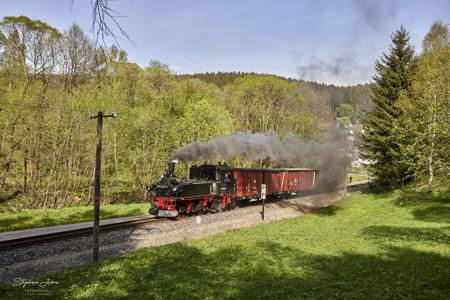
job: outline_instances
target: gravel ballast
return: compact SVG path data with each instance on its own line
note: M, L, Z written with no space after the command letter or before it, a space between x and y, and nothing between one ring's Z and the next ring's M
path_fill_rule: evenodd
M268 223L298 216L318 208L325 207L343 198L343 192L334 192L323 194L313 195L267 203L265 207L265 220L261 221L261 205L248 206L215 214L207 214L200 217L189 217L174 221L143 225L137 227L102 233L100 239L100 257L104 258L114 256L143 247L153 247L191 239L197 239L216 234L232 229L247 227L263 223ZM9 283L20 278L27 279L44 276L50 273L63 270L68 267L84 265L92 262L92 235L68 240L46 243L34 246L20 248L12 250L4 250L0 252L0 283Z

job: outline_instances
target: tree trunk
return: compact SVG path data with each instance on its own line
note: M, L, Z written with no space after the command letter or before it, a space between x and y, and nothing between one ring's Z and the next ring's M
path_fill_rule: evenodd
M113 134L114 142L114 156L115 170L117 174L118 172L118 167L117 150L116 133L114 130L114 136Z
M430 155L429 160L429 166L428 171L429 171L428 188L429 192L432 192L433 184L433 170L432 159L432 155Z
M436 116L436 112L434 109L432 112L432 122L430 125L430 134L431 142L429 155L428 160L428 171L429 175L428 184L428 191L432 193L433 183L433 177L434 173L433 162L433 157L435 142L436 133L435 130ZM436 103L436 94L434 94L434 103Z
M434 129L431 138L431 142L430 151L428 159L428 171L429 175L428 184L428 188L429 192L432 192L433 184L433 177L434 173L433 162L433 156L435 140L435 134Z
M26 193L28 192L27 181L27 175L28 169L27 165L28 161L28 151L29 150L25 149L24 156L24 171L23 192Z

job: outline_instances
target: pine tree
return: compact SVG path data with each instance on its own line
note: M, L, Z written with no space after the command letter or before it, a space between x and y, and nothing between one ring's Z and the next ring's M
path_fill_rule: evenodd
M397 187L402 184L407 176L406 171L407 169L402 162L402 154L395 128L401 115L401 110L396 103L400 96L408 91L414 74L415 66L414 50L409 43L409 35L403 26L392 35L392 44L387 55L384 52L380 60L376 62L376 74L374 78L375 83L372 85L373 99L373 107L364 120L363 119L364 131L362 138L361 150L364 156L371 162L369 169L377 185L386 189L391 189Z

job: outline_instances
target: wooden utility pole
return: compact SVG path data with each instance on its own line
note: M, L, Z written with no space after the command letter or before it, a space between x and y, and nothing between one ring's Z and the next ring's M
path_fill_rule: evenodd
M118 116L115 112L110 114L104 114L100 110L97 115L89 114L89 118L97 118L97 134L96 157L95 170L94 193L94 213L93 236L93 261L97 263L99 256L99 236L100 202L100 188L101 166L101 154L102 138L102 134L103 118L114 117Z

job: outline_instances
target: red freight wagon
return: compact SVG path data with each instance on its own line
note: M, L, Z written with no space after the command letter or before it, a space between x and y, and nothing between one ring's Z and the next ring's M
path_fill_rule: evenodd
M266 195L270 196L274 196L286 193L293 193L314 188L316 170L312 169L297 168L281 169L251 169L237 168L232 170L236 185L236 197L241 198L258 198L260 195L260 188L262 184L266 184Z
M269 195L278 195L282 193L283 191L284 175L285 171L282 169L270 169L269 171L265 171L264 174L264 183L266 186L266 194Z
M283 192L295 192L307 189L310 189L314 187L316 170L307 169L294 169L285 169L284 174L283 188Z
M233 169L233 174L236 184L236 197L245 198L251 198L256 196L260 194L260 188L264 181L264 173L257 169Z

